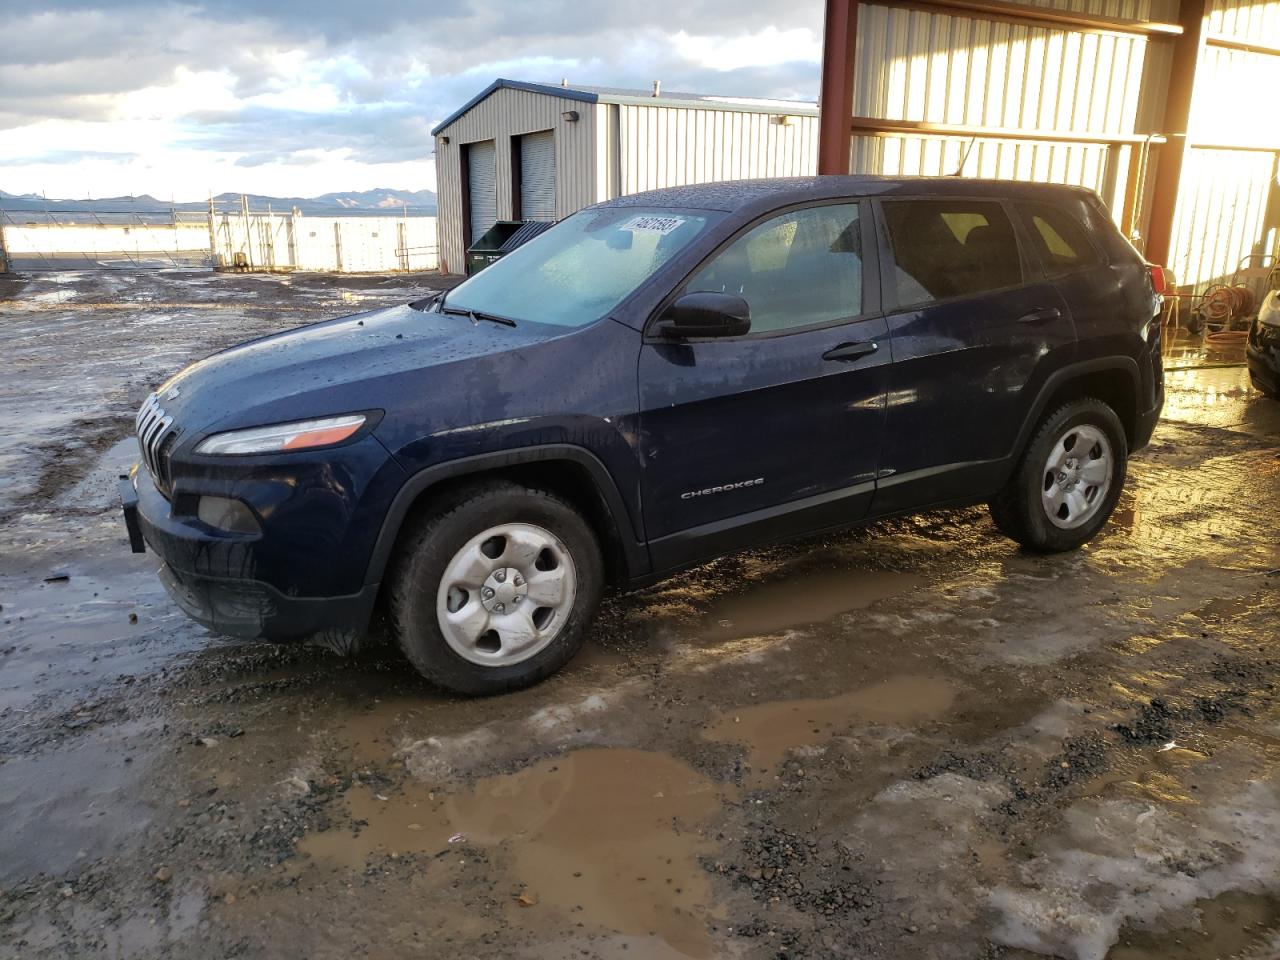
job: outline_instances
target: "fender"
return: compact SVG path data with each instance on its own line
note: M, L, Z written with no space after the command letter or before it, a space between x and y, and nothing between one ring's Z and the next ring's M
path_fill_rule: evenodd
M511 450L470 456L429 466L409 477L394 498L384 519L366 571L365 584L378 583L383 576L402 525L414 501L427 489L445 480L521 464L555 460L568 460L586 468L617 530L626 566L623 578L630 579L647 573L650 568L649 553L637 535L624 501L608 469L594 454L585 448L570 444L548 444L516 448Z
M1020 456L1036 426L1042 417L1053 393L1066 382L1076 377L1102 371L1121 370L1129 375L1133 386L1136 412L1140 413L1142 391L1140 370L1137 363L1131 356L1115 355L1071 363L1055 371L1046 378L1019 431L1011 456L1014 460ZM1135 429L1137 424L1126 424L1127 429Z

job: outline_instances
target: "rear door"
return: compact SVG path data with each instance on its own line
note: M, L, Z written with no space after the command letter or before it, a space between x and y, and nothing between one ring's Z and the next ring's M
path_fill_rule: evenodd
M519 149L520 165L520 218L526 220L554 221L556 208L555 191L555 155L553 130L521 136Z
M886 437L874 510L881 513L992 493L1004 479L1022 421L1050 370L1064 362L1074 348L1075 332L1065 299L1024 254L1006 204L992 198L887 199L878 203L882 242L882 275L894 361L887 401Z
M467 150L470 238L471 243L477 242L496 221L496 154L494 141L490 140L469 144Z
M878 276L873 253L865 273L862 250L876 248L866 205L848 201L806 207L770 216L747 229L713 255L675 292L718 291L741 295L751 307L752 326L748 336L681 342L648 341L642 348L639 369L643 501L646 528L656 569L664 569L761 541L860 519L870 507L883 424L883 407L889 359L886 323L878 311Z

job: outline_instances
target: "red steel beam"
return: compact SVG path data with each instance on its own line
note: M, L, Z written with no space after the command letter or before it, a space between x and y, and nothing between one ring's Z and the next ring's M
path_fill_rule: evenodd
M1163 119L1161 129L1170 141L1158 154L1151 200L1151 212L1144 253L1150 262L1167 266L1171 250L1174 219L1184 159L1188 147L1187 134L1196 74L1206 38L1206 19L1208 0L1180 0L1179 20L1184 32L1175 38Z
M853 114L853 98L858 5L857 0L826 0L825 7L823 64L820 97L818 159L817 172L821 174L848 174L850 170L851 119Z
M996 0L907 0L894 4L880 0L882 5L901 6L954 15L970 16L1012 23L1022 23L1053 27L1061 27L1088 32L1119 33L1159 38L1178 36L1183 29L1180 25L1159 21L1116 18L1065 9Z

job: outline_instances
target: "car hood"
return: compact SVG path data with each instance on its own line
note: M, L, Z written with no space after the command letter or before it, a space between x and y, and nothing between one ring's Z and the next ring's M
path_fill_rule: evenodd
M215 428L222 430L385 407L409 377L421 388L439 368L511 351L566 333L561 329L535 323L513 328L486 321L474 323L465 316L420 311L404 305L313 324L243 343L191 365L156 389L161 405L188 438Z

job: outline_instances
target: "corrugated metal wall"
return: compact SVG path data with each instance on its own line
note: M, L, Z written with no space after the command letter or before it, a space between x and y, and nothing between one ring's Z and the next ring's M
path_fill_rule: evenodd
M1161 105L1140 96L1152 56L1168 58L1143 36L1007 22L905 7L865 4L860 7L855 83L855 114L870 118L1100 135L1127 135L1146 128ZM854 136L850 168L854 172L914 175L948 175L962 168L964 175L1073 183L1097 189L1119 215L1131 147L1096 144L1035 142L981 138L957 137L920 135L886 136ZM1127 18L1163 17L1176 12L1176 0L1100 0L1084 3L1040 1L1036 4Z
M1180 285L1201 293L1211 283L1229 281L1241 267L1263 266L1263 255L1280 255L1280 188L1277 184L1277 153L1271 150L1213 149L1214 145L1275 146L1280 142L1280 110L1275 106L1280 85L1280 56L1216 45L1210 40L1199 65L1188 133L1191 145L1184 162L1174 226L1171 266ZM1280 0L1216 0L1208 17L1208 34L1242 42L1280 46Z
M497 140L497 213L499 220L513 217L510 137L543 130L554 130L556 154L556 215L558 219L596 200L595 112L591 105L580 101L502 87L466 112L436 137L436 158L440 254L442 269L456 273L463 272L464 258L460 159L462 144L492 139ZM561 114L575 110L581 119L570 123Z
M818 117L814 116L789 116L786 123L775 122L772 114L718 109L636 105L625 103L617 105L619 193L626 194L664 187L744 178L810 175L816 172Z

